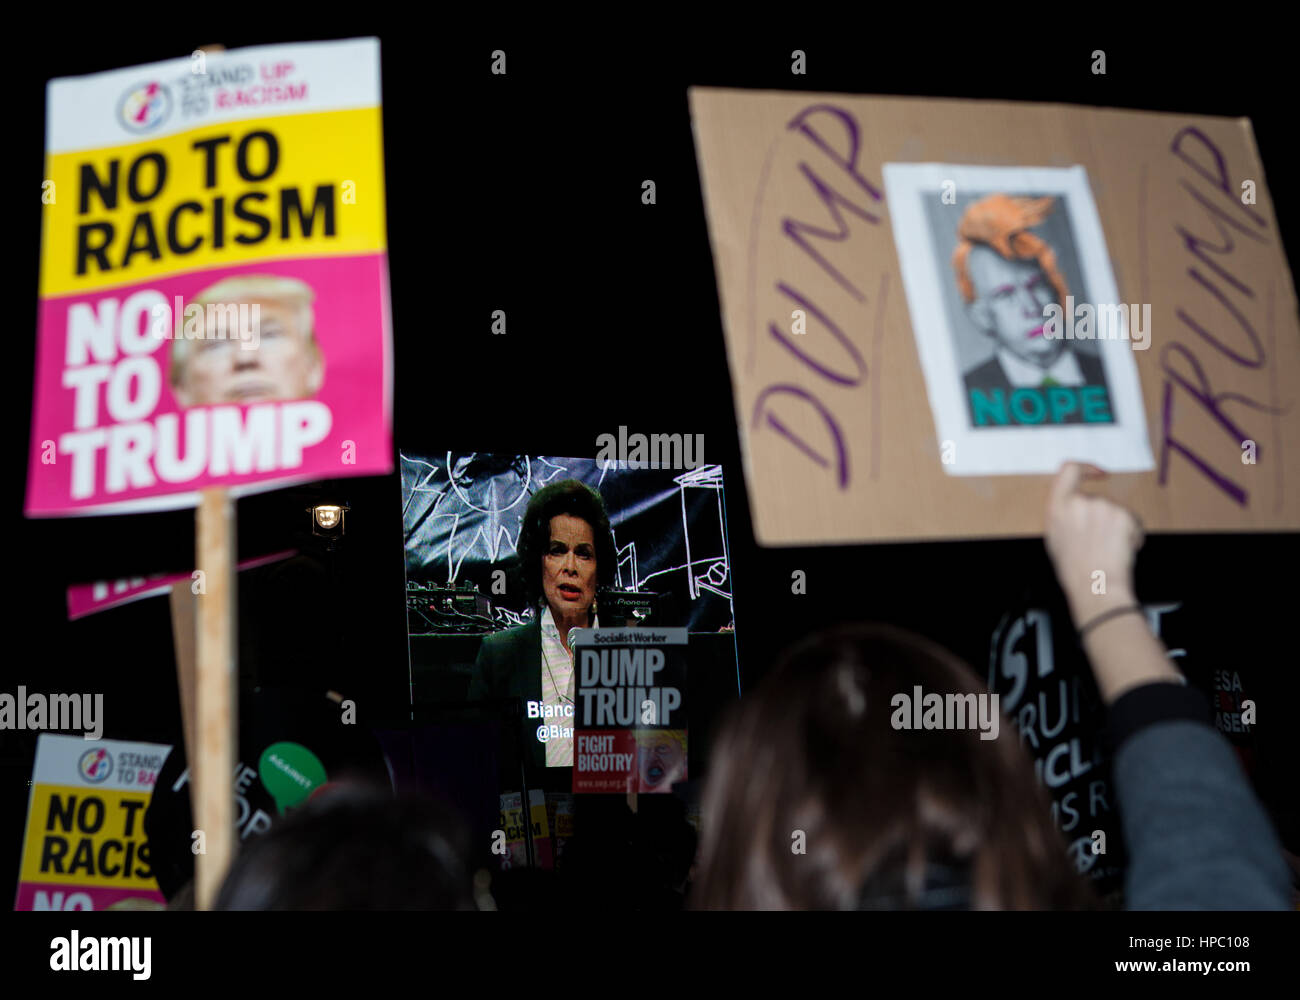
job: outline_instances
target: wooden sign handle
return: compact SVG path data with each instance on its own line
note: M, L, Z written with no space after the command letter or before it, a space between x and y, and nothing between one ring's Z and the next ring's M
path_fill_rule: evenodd
M205 851L196 855L195 894L197 910L211 909L235 853L233 773L235 768L238 726L236 600L236 537L235 504L223 486L203 489L196 515L196 565L203 585L196 596L195 734L192 740L194 754L190 761L196 831L202 831Z
M204 575L204 589L195 599L195 667L192 683L191 736L187 736L191 781L191 798L196 831L203 831L206 851L195 856L195 909L208 910L213 904L235 853L233 774L236 761L238 725L238 695L236 612L236 528L234 504L223 487L203 489L196 517L196 566ZM212 53L224 51L224 44L201 45L197 50ZM185 687L182 679L182 705L184 713Z
M194 738L195 734L195 596L192 591L193 580L178 582L172 586L169 597L171 614L184 747L187 764L192 764L195 758ZM188 787L193 805L193 787L191 782Z

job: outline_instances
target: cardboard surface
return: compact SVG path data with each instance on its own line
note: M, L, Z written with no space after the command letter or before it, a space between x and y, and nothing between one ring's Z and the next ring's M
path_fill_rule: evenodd
M1040 104L696 89L690 102L757 539L767 545L1038 535L1042 530L1048 475L966 475L945 466L901 272L882 170L886 163L1085 169L1121 303L1150 304L1149 349L1134 351L1154 469L1111 476L1103 492L1137 511L1148 531L1268 531L1300 529L1300 335L1295 292L1249 120ZM793 309L805 312L806 334L791 330Z

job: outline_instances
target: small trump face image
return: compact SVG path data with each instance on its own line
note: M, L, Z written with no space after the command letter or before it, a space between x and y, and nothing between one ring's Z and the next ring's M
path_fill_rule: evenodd
M1060 337L1045 336L1047 308L1053 304L1064 305L1067 294L1066 283L1057 266L1055 254L1049 245L1026 229L1041 222L1052 207L1053 198L1018 198L996 194L970 205L959 225L959 241L953 261L959 287L972 323L995 341L996 345L1025 362L1044 368L1052 365L1069 346Z
M652 792L669 787L685 778L687 758L685 744L685 732L680 730L642 730L637 732L639 776L639 792Z
M300 280L279 276L251 275L226 279L202 291L191 303L200 307L195 316L186 316L184 333L171 341L170 380L172 390L182 408L201 405L253 403L314 397L323 383L324 359L315 338L312 288ZM252 318L252 330L240 330L236 318L241 313Z

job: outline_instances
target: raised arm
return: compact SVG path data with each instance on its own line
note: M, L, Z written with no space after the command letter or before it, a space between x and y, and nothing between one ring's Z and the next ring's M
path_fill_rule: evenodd
M1086 495L1078 490L1083 479L1105 475L1098 470L1068 463L1053 481L1048 503L1045 542L1100 691L1108 709L1118 807L1130 858L1125 887L1128 909L1289 909L1289 876L1277 837L1227 741L1210 725L1208 705L1199 693L1189 688L1150 629L1134 594L1133 565L1144 535L1135 515L1106 498Z

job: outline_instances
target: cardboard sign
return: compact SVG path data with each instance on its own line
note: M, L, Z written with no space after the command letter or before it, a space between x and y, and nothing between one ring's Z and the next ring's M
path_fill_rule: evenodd
M41 734L33 774L15 910L97 910L129 906L132 899L161 905L165 902L152 869L143 820L159 774L172 748L166 745L108 740L90 741L78 736Z
M687 752L686 657L688 629L672 628L578 629L574 641L577 698L574 728L575 751L572 789L574 794L671 793L673 783L687 780Z
M758 541L774 545L1041 534L1048 473L1070 458L1116 469L1105 492L1137 511L1148 531L1294 530L1300 527L1300 333L1295 292L1248 120L1045 105L694 89L691 107Z
M200 488L226 485L235 496L306 480L391 471L391 368L378 43L372 39L234 50L50 82L34 414L26 502L28 516L95 514L195 506Z

